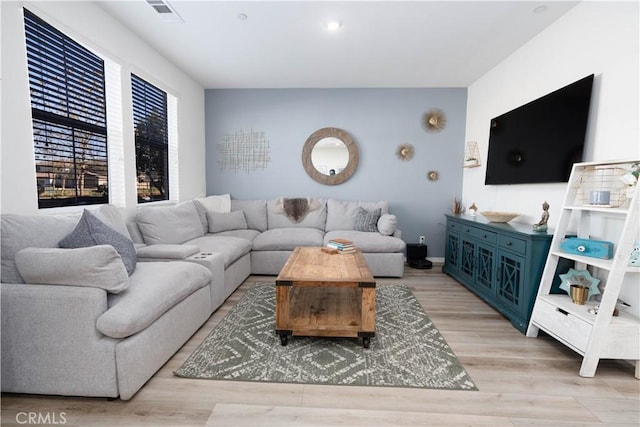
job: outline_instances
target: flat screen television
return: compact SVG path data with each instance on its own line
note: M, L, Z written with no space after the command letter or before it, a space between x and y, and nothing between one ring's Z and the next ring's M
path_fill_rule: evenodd
M492 119L490 123L490 132L485 181L485 185L568 182L573 163L582 161L583 151L587 128L594 75L593 74Z

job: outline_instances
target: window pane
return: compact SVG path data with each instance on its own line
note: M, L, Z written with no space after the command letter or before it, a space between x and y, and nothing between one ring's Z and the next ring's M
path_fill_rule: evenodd
M34 146L38 193L39 208L104 203L108 203L108 169L104 64L103 60L25 9L24 16L34 135Z
M40 120L34 118L34 142L39 208L108 203L108 176L106 152L106 136L88 131L76 129L68 126L55 124Z
M167 94L144 80L132 74L133 113L136 151L137 185L138 202L143 203L153 201L169 199L168 151Z

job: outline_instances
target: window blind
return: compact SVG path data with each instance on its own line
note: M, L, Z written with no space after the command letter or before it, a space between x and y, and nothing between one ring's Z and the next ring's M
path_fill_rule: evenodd
M32 13L24 9L25 34L34 136L34 147L38 192L38 203L40 208L101 203L108 203L107 117L106 113L104 64L103 60Z
M167 93L158 88L136 75L131 74L136 156L136 165L138 181L138 203L169 199L168 132L167 115Z

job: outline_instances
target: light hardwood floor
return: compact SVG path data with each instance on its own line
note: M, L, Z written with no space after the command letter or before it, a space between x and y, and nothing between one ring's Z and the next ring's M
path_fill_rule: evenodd
M451 391L402 388L253 383L184 379L171 375L246 291L257 282L274 281L274 277L251 276L187 343L130 401L7 394L2 395L2 426L23 425L30 412L64 425L228 426L319 426L332 425L351 426L424 425L447 426L470 425L511 426L640 426L640 382L633 377L634 369L630 364L618 361L602 361L594 378L581 378L578 374L581 357L548 337L527 338L496 312L452 279L442 274L440 265L430 270L406 269L403 279L378 279L378 283L405 283L410 287L478 387L480 391Z

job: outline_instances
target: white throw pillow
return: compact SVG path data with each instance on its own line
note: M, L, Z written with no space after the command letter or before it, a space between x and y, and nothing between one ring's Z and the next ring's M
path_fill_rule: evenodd
M393 235L397 228L397 217L392 214L384 214L380 216L380 217L377 223L377 227L379 232L383 235L388 236Z
M203 205L208 212L227 213L231 211L231 205L230 194L226 194L222 195L214 195L203 198L194 199L199 203Z

